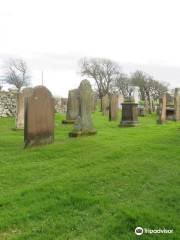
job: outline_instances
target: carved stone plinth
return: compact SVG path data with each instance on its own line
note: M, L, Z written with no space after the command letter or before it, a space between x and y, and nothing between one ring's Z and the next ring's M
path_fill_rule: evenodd
M122 103L122 119L120 123L120 126L123 127L132 127L137 126L139 122L138 121L138 113L137 108L138 104L133 102L126 102Z

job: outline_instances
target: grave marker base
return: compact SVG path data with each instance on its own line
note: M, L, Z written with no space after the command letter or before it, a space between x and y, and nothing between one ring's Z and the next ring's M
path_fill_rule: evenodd
M48 136L50 137L42 138L36 138L32 140L26 141L25 140L24 148L28 148L36 146L44 145L53 143L54 139L54 137L52 136Z
M88 132L80 132L82 131L76 132L71 132L69 133L69 137L74 137L87 136L94 135L98 132L95 130Z
M75 120L62 120L62 124L74 124L75 122Z
M139 125L139 122L137 121L121 121L120 125L118 126L121 127L134 127Z

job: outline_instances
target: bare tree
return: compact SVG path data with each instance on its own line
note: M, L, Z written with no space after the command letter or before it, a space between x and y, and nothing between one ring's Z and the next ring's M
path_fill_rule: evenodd
M26 62L22 59L10 59L9 61L5 63L4 70L4 74L3 79L4 77L4 82L8 83L9 84L13 85L20 91L23 86L28 86L30 82L30 76L28 70L28 68Z
M153 102L157 100L160 96L163 93L167 92L167 84L163 83L160 82L156 80L151 76L141 71L135 71L131 76L131 80L133 85L138 86L140 90L141 99L148 103L149 113L153 112L152 111L152 108Z
M89 78L90 78L94 79L98 90L99 97L101 100L101 111L102 109L102 98L107 94L109 95L113 86L113 82L117 77L120 71L120 68L118 64L108 59L98 58L84 58L80 60L80 64L81 74L82 76L86 76Z

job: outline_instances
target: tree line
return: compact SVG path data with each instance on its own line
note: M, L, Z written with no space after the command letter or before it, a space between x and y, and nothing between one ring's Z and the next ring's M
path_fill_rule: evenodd
M102 99L106 94L110 95L113 93L118 93L122 94L125 99L131 97L135 85L139 87L140 98L148 107L150 114L153 109L153 105L157 100L160 96L168 90L168 85L157 80L148 74L138 70L133 73L129 75L122 72L119 64L113 61L108 59L98 58L84 58L79 61L81 75L95 80L98 96L101 100L101 107L102 105Z
M135 85L139 87L140 98L148 108L150 113L153 108L153 104L158 100L160 96L168 90L168 85L157 80L148 74L138 70L133 73L129 75L122 72L119 64L109 59L99 58L84 58L79 61L79 66L81 75L94 80L95 82L97 92L102 104L102 99L106 94L110 95L114 93L118 94L122 94L125 99L131 97ZM3 69L3 75L1 78L4 82L13 85L20 91L22 87L30 85L30 76L27 64L23 59L11 59L5 63Z

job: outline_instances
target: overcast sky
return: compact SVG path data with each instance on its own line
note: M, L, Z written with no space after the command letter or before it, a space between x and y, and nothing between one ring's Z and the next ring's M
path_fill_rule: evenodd
M25 59L30 67L33 85L41 84L41 71L44 70L44 83L55 95L67 96L68 90L77 87L81 79L77 63L79 59L85 56L92 57L102 57L109 58L120 63L122 67L122 71L129 73L137 69L145 71L161 81L169 82L171 87L180 87L180 33L179 29L180 17L180 0L0 0L0 64L9 57L20 57Z

